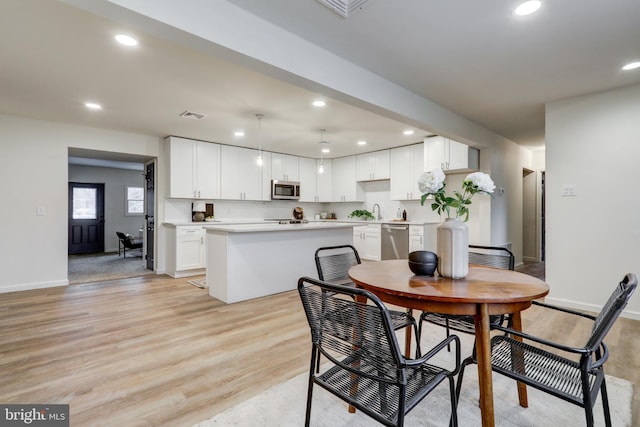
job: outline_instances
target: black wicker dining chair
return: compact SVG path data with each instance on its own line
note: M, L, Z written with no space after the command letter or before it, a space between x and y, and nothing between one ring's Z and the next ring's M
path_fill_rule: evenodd
M298 280L298 290L311 331L312 346L307 397L305 427L310 425L313 390L315 384L346 402L353 407L386 426L403 426L405 416L433 390L444 381L448 379L451 404L450 425L457 426L455 389L453 377L458 373L460 364L459 337L452 335L436 345L420 358L408 359L403 356L392 325L389 310L375 295L363 289L332 284L304 277ZM451 342L455 342L455 365L448 369L431 363L430 360ZM317 359L321 354L326 360L320 373L316 372Z
M342 285L356 287L348 274L348 270L353 266L361 263L360 257L355 247L351 245L339 245L337 246L322 247L316 250L315 255L315 261L317 269L318 278L322 281ZM405 312L393 310L390 310L391 317L394 330L398 330L409 327L413 328L414 334L416 338L416 348L419 353L420 349L420 337L417 323L410 310Z
M628 273L616 287L599 314L596 316L535 301L534 305L593 320L592 331L584 347L576 347L534 336L502 326L494 327L506 334L493 337L491 341L491 354L492 370L564 400L584 408L587 426L594 426L593 407L599 392L601 396L606 426L612 426L605 380L604 365L609 355L609 350L603 340L627 304L637 285L637 277L632 273ZM464 365L457 380L458 395L461 386L464 372Z
M514 270L515 264L515 258L513 253L508 249L504 247L473 245L469 245L469 263L479 265L510 270ZM420 317L419 328L419 333L421 334L423 321L444 327L448 337L450 330L470 334L475 334L475 326L473 316L461 315L451 315L428 312L423 312ZM490 327L503 324L507 318L505 315L490 315ZM472 358L463 362L464 365L472 362L476 359Z

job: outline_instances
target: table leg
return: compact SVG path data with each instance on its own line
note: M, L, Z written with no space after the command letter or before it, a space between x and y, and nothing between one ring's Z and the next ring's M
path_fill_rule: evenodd
M488 304L478 304L477 313L475 317L476 347L477 356L481 414L483 427L494 427L494 413L492 383L491 354Z
M408 359L412 358L411 357L411 346L412 338L411 340L412 333L412 329L411 325L410 325L405 328L405 357ZM407 312L410 316L412 314L412 310L408 308ZM416 336L416 343L419 341Z
M526 385L520 382L517 382L517 387L520 407L528 407L528 399ZM518 331L522 331L522 327L521 316L520 312L516 312L512 314L512 328ZM520 352L520 354L513 355L521 359L525 356ZM522 341L522 338L517 336L513 336L514 340Z

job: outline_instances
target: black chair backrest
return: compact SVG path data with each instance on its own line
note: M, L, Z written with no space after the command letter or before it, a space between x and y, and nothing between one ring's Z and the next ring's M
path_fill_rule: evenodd
M510 270L514 270L515 266L515 258L513 253L508 249L504 247L475 245L469 245L469 263Z
M366 376L387 377L393 382L398 380L399 371L404 360L393 329L389 312L382 302L374 295L362 289L332 284L305 277L298 280L298 289L311 331L313 343L324 356L334 363L346 369ZM346 357L353 356L358 363L346 365L336 358L336 353ZM356 297L365 297L370 303L356 301Z
M631 296L634 292L637 286L637 278L635 274L629 272L616 287L598 315L594 323L592 333L586 346L587 348L596 349L604 339L616 320L625 308Z
M126 234L117 231L116 233L119 239L123 241L128 240L128 238Z
M316 250L315 255L315 260L317 269L318 277L321 281L342 284L350 284L351 280L348 275L349 268L361 262L358 252L352 245L341 245L337 246L323 247Z

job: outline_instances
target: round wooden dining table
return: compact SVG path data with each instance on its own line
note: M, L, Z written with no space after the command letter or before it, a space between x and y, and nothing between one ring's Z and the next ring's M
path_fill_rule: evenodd
M514 271L471 265L465 279L452 279L439 276L416 276L410 270L406 259L374 262L366 262L350 268L349 275L356 285L371 292L387 303L412 309L447 314L470 315L475 318L475 336L480 394L480 404L483 426L494 426L494 418L489 316L512 313L513 329L522 329L520 312L530 307L532 300L547 296L550 286L537 278ZM518 384L518 393L521 406L527 406L526 387L522 384Z

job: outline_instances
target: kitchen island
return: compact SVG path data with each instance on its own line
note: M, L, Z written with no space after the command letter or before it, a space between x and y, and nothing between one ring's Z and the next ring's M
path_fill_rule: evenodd
M353 224L324 222L298 224L281 224L275 223L257 224L211 225L206 228L206 280L210 296L227 303L232 303L295 289L299 278L303 276L317 277L314 255L317 247L352 244Z

